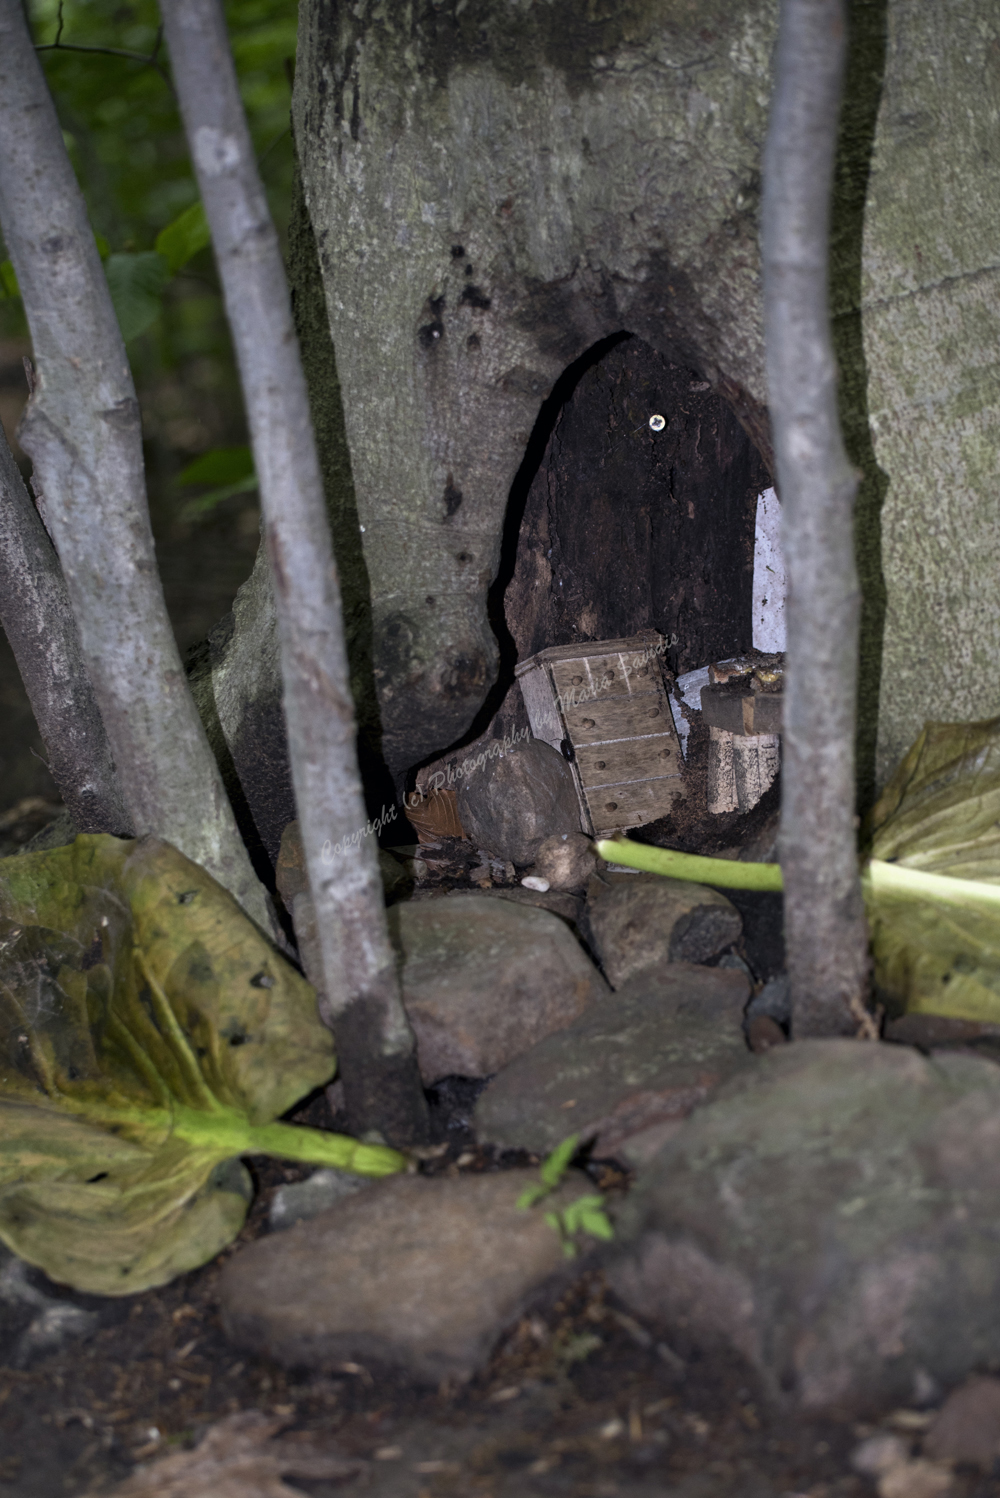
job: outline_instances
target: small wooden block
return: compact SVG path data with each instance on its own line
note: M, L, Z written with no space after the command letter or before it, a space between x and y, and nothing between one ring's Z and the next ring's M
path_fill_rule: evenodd
M759 736L781 734L783 694L779 692L755 692L748 688L735 688L725 684L704 686L701 691L701 701L704 720L709 727L715 727L737 735Z

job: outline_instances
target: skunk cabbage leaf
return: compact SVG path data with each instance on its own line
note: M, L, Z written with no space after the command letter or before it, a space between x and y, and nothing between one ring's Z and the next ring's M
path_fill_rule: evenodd
M297 1101L333 1076L335 1065L332 1037L318 1017L315 993L208 874L169 845L150 837L135 841L86 834L66 848L0 860L0 1241L53 1278L92 1293L124 1296L154 1286L206 1262L237 1235L246 1214L252 1188L240 1154L267 1153L377 1175L404 1168L402 1155L336 1135L274 1122Z
M1000 718L973 724L928 723L886 787L872 814L871 858L864 883L878 987L894 1008L1000 1024Z

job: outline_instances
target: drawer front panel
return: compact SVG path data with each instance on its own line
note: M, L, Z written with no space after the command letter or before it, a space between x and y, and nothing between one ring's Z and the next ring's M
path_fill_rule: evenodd
M581 746L577 752L577 764L583 784L588 787L622 783L680 774L681 758L677 741L673 734L664 733L652 738L629 739L622 742L595 746Z
M564 709L564 717L576 747L609 740L630 738L673 731L673 725L669 707L665 694L661 691L619 697L601 696L580 706Z
M675 797L684 795L683 782L679 775L657 780L645 780L631 784L584 789L588 807L596 833L638 826L670 813Z
M624 697L661 689L662 680L656 659L643 660L640 652L624 652L613 654L583 657L578 660L564 660L552 662L550 667L556 690L566 709L574 710L574 702L587 705L590 701Z

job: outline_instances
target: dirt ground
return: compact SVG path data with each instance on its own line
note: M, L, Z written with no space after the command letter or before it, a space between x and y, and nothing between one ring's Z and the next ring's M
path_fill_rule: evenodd
M156 1291L116 1301L73 1295L32 1274L45 1293L97 1312L94 1334L20 1367L10 1366L19 1335L33 1310L0 1306L0 1498L46 1498L108 1492L138 1466L195 1444L210 1425L239 1411L256 1410L279 1418L284 1438L315 1439L356 1462L354 1476L334 1484L287 1479L292 1490L315 1495L362 1493L387 1498L514 1498L521 1494L573 1498L865 1498L877 1489L850 1468L850 1453L860 1439L880 1427L917 1439L929 1416L918 1410L885 1412L870 1422L805 1421L768 1408L748 1368L733 1356L660 1341L657 1329L626 1313L606 1294L599 1271L588 1271L556 1301L543 1304L505 1332L485 1373L465 1388L420 1389L399 1376L351 1364L321 1372L289 1371L229 1346L217 1317L216 1288L224 1260L267 1229L268 1204L276 1186L305 1174L297 1167L253 1158L258 1194L240 1239L213 1263ZM488 1170L508 1163L471 1148L453 1098L436 1115L440 1133L455 1136L433 1170ZM957 1478L953 1498L994 1498L1000 1483L969 1472ZM621 1173L600 1163L591 1169L604 1189L621 1190ZM325 1104L322 1095L296 1116L317 1124Z
M626 1312L606 1293L599 1270L589 1269L560 1298L541 1303L502 1334L488 1369L467 1387L419 1388L400 1375L351 1363L321 1371L286 1370L228 1344L217 1311L217 1281L226 1258L267 1230L269 1205L277 1187L308 1175L308 1168L253 1157L256 1198L239 1239L213 1262L159 1290L116 1300L74 1294L30 1270L28 1285L56 1303L72 1304L95 1314L89 1337L26 1356L22 1336L40 1307L6 1300L0 1273L0 1498L64 1498L112 1492L118 1483L159 1458L195 1446L209 1427L242 1411L258 1411L275 1419L285 1451L309 1441L348 1460L347 1476L335 1482L286 1477L284 1492L325 1495L363 1493L370 1498L776 1498L868 1498L878 1492L872 1481L851 1470L850 1454L863 1437L885 1428L915 1443L932 1416L925 1410L881 1411L868 1420L805 1420L769 1407L751 1371L735 1355L662 1340L661 1330ZM450 1080L431 1093L435 1135L443 1152L422 1167L430 1173L492 1170L533 1162L526 1154L501 1156L477 1147L468 1121L479 1084ZM774 951L773 911L744 909L749 951ZM1000 1498L1000 1481L970 1471L957 1474L950 1498ZM295 1109L291 1119L317 1127L338 1126L322 1091ZM613 1198L628 1187L628 1174L613 1162L591 1163L596 1185ZM23 835L43 813L41 808L6 829Z

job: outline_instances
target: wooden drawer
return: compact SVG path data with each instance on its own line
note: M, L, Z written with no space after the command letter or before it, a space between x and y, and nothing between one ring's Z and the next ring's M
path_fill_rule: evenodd
M595 834L638 826L670 813L674 796L683 794L683 784L680 776L659 779L648 779L627 784L598 787L585 787L584 792Z
M551 662L552 678L564 712L590 701L624 697L657 689L661 679L658 663L643 660L641 653L632 651Z
M600 745L581 745L576 756L579 773L585 788L659 778L680 774L680 755L675 735L666 733L652 738L636 738Z
M672 731L672 720L666 695L662 691L625 696L603 696L581 706L563 710L563 715L574 745L579 746L612 740L631 738Z

